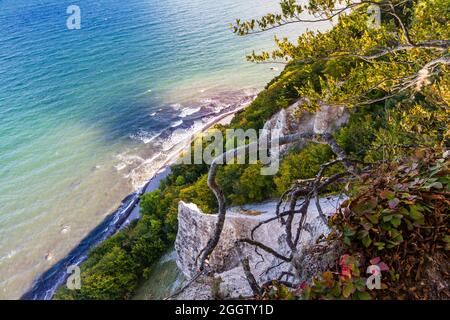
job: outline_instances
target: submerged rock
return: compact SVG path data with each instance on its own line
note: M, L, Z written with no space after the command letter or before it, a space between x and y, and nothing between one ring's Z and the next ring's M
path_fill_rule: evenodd
M53 259L53 254L50 252L49 252L45 255L44 259L47 261L49 261Z

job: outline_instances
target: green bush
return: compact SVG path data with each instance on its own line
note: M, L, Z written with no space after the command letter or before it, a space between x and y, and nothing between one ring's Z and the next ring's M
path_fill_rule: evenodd
M320 168L320 165L328 161L332 158L333 154L331 150L327 145L315 144L310 144L299 151L295 151L288 154L281 163L279 173L274 179L277 189L278 194L281 194L289 188L295 180L312 178L315 177Z
M206 213L214 213L217 208L217 204L215 196L209 188L207 184L207 174L200 177L195 183L181 190L180 194L180 198L188 202L193 202L198 205L201 210Z
M265 123L270 117L283 108L285 108L292 104L301 97L298 88L307 83L313 83L314 86L319 86L319 77L324 68L322 62L310 65L303 65L299 64L293 65L288 65L279 76L272 80L250 105L241 112L235 116L230 125L233 128L250 129L262 129Z
M138 279L133 270L135 266L124 250L117 246L115 246L107 253L102 257L98 263L88 270L82 267L81 277L82 285L79 294L79 298L84 299L123 299L128 297L130 292L134 290L137 284Z
M248 203L262 201L272 197L274 195L275 187L273 180L273 176L264 176L260 174L262 164L244 165L233 164L224 166L218 173L218 181L226 197L229 204L236 205L240 205Z
M335 136L337 142L347 153L349 155L356 158L363 159L365 155L370 148L378 130L385 123L384 108L379 106L375 106L370 109L368 108L361 108L353 112L350 117L348 124L340 129Z

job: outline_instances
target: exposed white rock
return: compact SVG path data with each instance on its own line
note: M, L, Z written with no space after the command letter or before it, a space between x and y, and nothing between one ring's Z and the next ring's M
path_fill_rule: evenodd
M322 104L320 108L317 112L300 111L301 106L307 102L306 99L301 99L285 109L284 108L270 118L264 125L263 129L268 130L280 130L282 135L286 135L296 133L312 133L321 134L334 132L348 122L350 114L346 108ZM287 146L280 148L283 150L287 150Z
M266 203L229 208L226 215L226 220L220 240L209 260L209 266L221 280L220 290L223 295L230 297L248 296L252 293L247 281L234 248L237 239L250 238L251 231L258 223L274 216L277 202L266 202ZM301 271L295 272L292 264L283 263L279 260L261 250L256 253L253 247L247 245L243 249L244 255L249 257L250 267L258 282L263 283L269 279L273 279L285 271L296 273L296 281L307 281L320 270L326 267L329 262L333 261L335 250L324 252L319 252L312 246L322 234L328 234L328 229L319 216L313 199L309 208L305 228L309 232L302 232L298 247L300 256L295 258L296 264L302 266ZM196 259L214 231L217 216L202 213L196 205L180 202L178 216L179 227L175 247L177 255L177 265L186 277L193 277L197 272ZM287 108L279 111L266 122L264 129L271 131L278 130L284 135L295 133L315 133L319 134L333 132L348 122L349 114L345 108L325 105L321 105L321 109L314 113L301 110L301 105L308 101L301 99ZM254 239L264 244L287 256L290 252L285 241L285 226L281 224L280 220L275 220L260 227L254 235ZM212 277L201 277L181 294L177 299L206 299L211 298ZM323 212L327 215L334 213L342 200L336 197L320 200ZM293 230L301 217L294 218ZM283 146L279 151L284 152L289 147ZM301 147L305 142L296 144Z
M197 257L200 252L205 246L214 229L217 216L205 214L194 204L191 203L187 204L180 200L178 211L178 231L174 249L177 253L177 265L186 277L192 277L197 273L196 262ZM229 269L237 264L236 257L232 249L234 242L237 236L234 226L234 219L227 219L226 223L224 227L221 239L215 251L210 259L210 263L215 266L215 270L221 272Z
M251 290L245 278L234 248L235 240L243 238L249 238L252 229L260 222L274 216L277 202L267 202L265 203L228 208L223 232L219 243L209 261L210 267L222 281L220 288L222 294L229 297L235 297L251 295ZM178 215L179 227L175 247L177 255L177 264L181 271L189 278L197 273L196 258L206 244L213 232L217 215L205 214L194 204L180 202ZM260 250L258 255L252 246L244 246L243 253L249 258L252 271L256 277L258 282L262 283L277 276L283 271L293 271L292 264L284 264L277 266L281 261ZM255 240L259 241L281 253L288 255L288 250L285 240L285 228L278 219L264 225L255 232ZM298 246L300 253L308 249L323 234L328 234L328 229L319 216L315 205L311 204L309 208L306 223L307 232L303 232ZM211 279L203 279L191 285L177 298L182 299L206 299L211 298ZM334 213L342 200L336 197L320 199L323 211L327 215ZM307 263L318 263L300 257L305 264L305 270L316 271L314 266L308 266ZM310 271L298 276L297 281L310 276ZM270 272L264 273L268 268L272 268ZM299 216L293 222L298 223ZM259 255L263 256L264 262Z

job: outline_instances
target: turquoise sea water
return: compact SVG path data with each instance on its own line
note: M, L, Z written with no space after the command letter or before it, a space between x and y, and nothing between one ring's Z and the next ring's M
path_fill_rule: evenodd
M160 153L170 141L158 141L158 136L164 129L181 125L184 119L185 130L191 129L185 119L206 105L218 109L262 86L278 72L265 65L248 64L243 57L254 49L271 48L273 34L244 38L234 37L228 26L236 18L256 17L275 8L277 1L245 0L127 0L72 1L28 0L0 0L0 298L17 298L30 287L33 279L62 257L119 204L120 200L153 174L162 158ZM81 9L81 30L67 30L66 25L66 7L76 3ZM307 26L286 29L286 35L301 33Z

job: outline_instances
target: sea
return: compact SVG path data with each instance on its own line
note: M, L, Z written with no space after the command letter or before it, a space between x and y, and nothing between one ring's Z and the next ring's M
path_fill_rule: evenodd
M278 65L254 64L246 61L245 56L253 51L272 50L274 34L292 39L308 29L327 29L327 25L293 25L288 28L246 37L238 37L232 33L230 25L236 18L250 19L278 9L278 0L69 0L0 0L0 299L18 299L34 285L37 278L65 257L114 212L128 195L142 187L161 169L175 146L203 125L233 108L246 104L283 68ZM72 13L68 8L74 5L80 9L80 29L68 29L67 22Z

